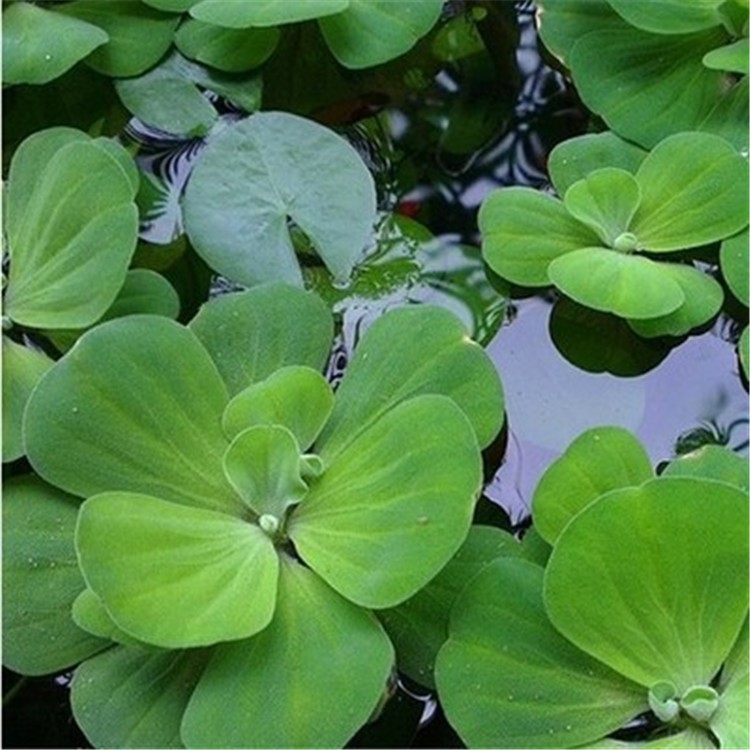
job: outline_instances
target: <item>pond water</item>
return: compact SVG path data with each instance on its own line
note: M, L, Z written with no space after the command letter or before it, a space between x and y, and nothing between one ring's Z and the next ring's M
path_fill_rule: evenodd
M352 102L348 112L324 110L318 118L339 126L369 162L377 178L382 211L395 208L399 221L383 220L378 243L371 248L367 263L347 287L332 287L314 265L305 268L307 281L333 304L341 329L328 369L330 380L337 382L362 331L385 310L398 305L428 302L445 305L460 315L489 352L502 376L506 397L507 429L487 454L485 498L495 505L485 516L508 528L521 530L528 525L532 492L541 474L582 430L604 424L620 425L633 431L642 441L655 465L704 442L722 442L745 456L748 451L747 395L735 353L739 326L726 312L707 330L679 342L642 342L609 316L592 314L546 292L530 294L487 279L477 248L476 212L486 194L499 186L520 185L549 189L545 168L547 156L556 143L584 131L588 118L571 87L539 56L531 4L520 3L517 29L501 11L496 23L503 28L509 51L495 58L508 67L501 82L496 73L466 68L439 78L438 93L431 89L429 99L412 96L374 119L359 116L381 106L376 98ZM123 138L138 145L141 168L154 175L142 234L155 256L180 235L179 198L203 141L169 138L131 122ZM69 714L66 677L18 680L5 669L4 743L6 747L89 747ZM421 687L401 682L380 720L364 728L351 742L354 747L462 747L429 694ZM208 284L215 295L234 287L199 266L180 270L172 282L195 285L197 299ZM476 147L450 140L462 129L474 132ZM224 104L221 128L243 115ZM488 110L488 90L499 98ZM436 137L435 122L442 123L441 135Z

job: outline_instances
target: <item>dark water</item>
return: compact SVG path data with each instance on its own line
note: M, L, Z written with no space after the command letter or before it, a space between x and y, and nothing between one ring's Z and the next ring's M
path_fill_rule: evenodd
M307 280L332 303L341 328L327 373L334 382L340 377L362 331L392 306L424 302L444 304L462 317L497 365L505 387L508 429L486 457L488 481L484 496L495 504L495 515L484 506L484 517L507 527L527 524L533 490L542 472L582 430L607 423L627 427L642 440L655 465L705 441L723 442L745 456L748 450L747 392L739 375L735 347L739 326L724 314L710 329L679 342L642 342L606 316L591 316L547 292L508 297L503 283L488 281L477 249L476 211L487 193L500 186L523 185L548 190L546 163L549 152L559 142L585 131L588 117L562 76L545 64L537 50L530 3L519 4L519 28L506 28L510 54L503 81L505 101L493 130L478 147L466 153L451 152L439 143L432 151L419 150L426 137L420 101L405 101L389 113L390 130L361 121L340 127L371 166L378 182L380 205L427 225L437 238L423 241L409 236L387 253L375 246L357 282L349 288L331 288L310 269ZM8 747L89 747L69 713L66 677L23 679L4 669L3 746ZM142 233L154 252L180 235L179 199L193 163L206 142L169 137L131 121L124 138L138 144L140 168L153 176ZM463 747L427 690L401 681L379 720L363 728L349 744L353 747ZM180 272L179 283L194 286L197 301L210 285L214 295L236 288L198 264ZM447 104L471 83L447 74L439 81ZM383 155L383 145L408 154L398 164ZM225 105L223 125L244 115ZM460 11L461 2L448 7Z

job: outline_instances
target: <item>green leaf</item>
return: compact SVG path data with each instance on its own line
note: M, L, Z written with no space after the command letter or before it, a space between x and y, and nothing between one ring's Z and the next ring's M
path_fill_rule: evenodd
M551 544L555 543L566 524L579 512L603 494L612 490L639 485L653 477L650 460L641 443L628 431L619 427L606 426L590 429L583 433L570 444L563 455L548 467L537 485L532 501L534 524L540 535Z
M189 648L249 637L266 627L273 617L278 576L278 558L270 538L256 525L215 511L189 507L134 493L111 492L97 495L82 503L76 533L76 549L86 583L101 600L115 623L127 634L151 644L167 648Z
M587 134L566 140L554 147L549 156L548 167L550 178L557 192L562 197L575 182L585 178L594 171L600 169L604 166L616 168L635 174L647 152L639 147L618 137L615 133L610 131L596 134Z
M616 247L619 239L627 232L631 221L640 203L640 188L634 177L627 171L612 167L606 167L591 172L584 178L576 182L565 192L564 199L565 207L571 215L593 230L606 245Z
M224 0L201 0L190 8L190 15L203 22L231 28L263 27L300 22L343 11L348 7L350 0L257 0L241 3L228 3Z
M524 560L500 558L489 565L464 589L453 609L450 627L450 638L438 654L436 674L439 695L448 719L469 747L545 748L573 747L602 738L645 709L645 691L577 649L553 628L545 613L542 600L542 568Z
M397 405L367 427L331 459L319 480L312 483L308 494L289 519L288 533L302 559L343 596L364 607L384 608L400 603L425 585L455 553L468 532L481 480L479 453L474 433L464 413L447 397L422 394Z
M119 646L88 660L76 670L71 688L71 703L75 720L94 747L143 748L183 748L179 727L187 704L204 668L209 651L203 650L177 651L153 651Z
M179 22L179 16L164 13L135 0L108 0L103 3L98 0L73 0L75 2L57 5L58 11L100 27L109 35L109 42L92 53L87 59L87 63L96 71L108 76L125 77L139 75L155 65L171 46L173 34Z
M32 476L10 478L5 482L3 496L3 609L3 665L23 674L38 675L56 672L73 665L107 647L107 641L93 637L75 625L71 617L71 605L85 585L77 564L73 538L78 508L78 501Z
M672 460L663 471L663 476L683 476L703 478L726 482L735 486L746 492L750 489L750 480L748 476L748 459L735 453L724 446L708 444Z
M638 236L641 246L653 251L667 251L699 246L732 235L748 225L748 163L725 139L705 133L682 133L667 138L652 150L639 167L636 178L641 187L641 203L630 228Z
M666 136L683 131L696 130L720 98L724 85L722 72L708 70L702 63L703 55L726 41L725 32L720 28L683 35L650 34L623 24L619 26L585 33L573 46L569 60L571 70L579 92L585 104L592 110L601 115L610 128L623 137L650 149Z
M708 115L699 123L698 130L716 135L724 138L728 141L740 152L744 153L748 151L750 138L746 124L750 99L749 95L750 79L744 76L724 92Z
M746 379L749 377L748 373L750 358L750 326L746 326L742 332L738 345L738 354L741 366Z
M732 294L747 308L750 304L750 251L748 230L744 231L723 241L720 250L720 265L723 277Z
M690 265L667 263L659 265L682 289L685 300L679 308L665 316L644 320L629 321L630 327L639 335L647 338L667 335L672 336L680 336L705 323L718 314L725 298L721 285L711 276Z
M118 163L99 145L89 140L74 140L67 130L53 129L25 142L16 154L26 151L18 168L11 167L7 228L12 260L5 302L5 313L13 320L24 325L41 328L84 328L98 319L114 299L122 284L137 241L138 216L132 184ZM52 154L52 147L70 140ZM40 162L41 156L50 157L43 166ZM35 183L33 190L29 189L32 179Z
M289 218L305 233L330 272L340 280L347 278L371 235L375 221L375 190L372 176L355 150L340 136L314 122L286 113L264 111L230 127L205 149L192 173L184 198L184 218L186 231L197 251L212 268L233 280L250 286L265 281L287 281L301 286L302 278L288 226ZM322 183L320 175L328 175Z
M230 394L234 396L251 384L264 380L277 370L290 365L303 365L316 370L321 370L328 356L333 335L333 321L330 311L316 295L288 285L277 283L260 286L248 291L221 296L205 304L190 324L190 328L208 351L225 382Z
M733 748L740 750L749 744L750 738L748 728L750 721L748 706L750 702L748 659L748 625L746 620L733 648L726 660L719 680L718 689L721 694L719 708L710 723L711 729L720 740L721 748Z
M471 579L498 557L521 555L521 545L508 533L493 527L475 525L470 528L467 538L456 554L435 578L413 596L394 608L379 610L377 614L396 648L398 669L419 683L434 689L434 664L439 650L448 637L448 624L451 610L458 596Z
M538 191L521 187L510 187L497 190L489 195L482 204L478 216L478 223L482 238L482 251L486 261L496 273L514 283L526 286L545 286L551 284L547 272L550 262L558 257L583 247L599 244L598 235L571 217L561 201Z
M644 257L624 254L611 249L589 247L573 251L555 260L550 264L548 272L550 280L564 293L573 300L585 306L622 317L635 319L660 317L674 311L686 301L681 287L663 265Z
M308 569L284 556L281 566L278 604L271 626L251 639L218 647L190 701L182 725L182 736L186 746L212 748L245 747L265 748L342 747L374 710L385 688L393 663L393 649L382 629L372 616L339 596ZM227 706L232 706L232 721L226 721Z
M607 0L611 7L628 23L642 30L656 34L687 34L721 25L722 17L718 9L725 0L659 0L658 4L650 0Z
M461 322L445 309L423 305L393 310L375 322L360 340L337 393L333 412L316 446L317 450L327 463L380 417L403 401L419 394L442 394L450 397L467 415L476 433L480 447L486 447L497 434L503 419L503 395L497 371L484 350L468 338Z
M405 53L415 45L419 39L427 34L438 21L444 0L403 0L396 4L388 0L349 0L348 7L341 12L322 18L319 23L323 35L331 51L339 62L348 68L359 69L384 63Z
M137 492L192 506L242 513L244 507L224 477L221 461L228 444L221 428L221 415L228 399L225 388L210 358L192 333L170 320L154 316L131 316L102 324L83 336L75 347L41 379L27 406L24 428L29 460L42 477L71 493L85 497L102 491L115 490Z
M328 419L334 404L333 393L330 386L320 373L308 367L300 366L288 366L277 370L264 380L249 386L230 401L223 415L222 424L227 437L231 440L246 428L258 425L281 425L291 432L302 450L306 450L316 439Z
M532 525L523 536L521 546L521 556L528 561L545 568L553 547L545 541L536 527Z
M580 648L646 688L660 681L672 681L679 696L692 685L708 685L730 650L746 617L748 589L747 552L747 500L740 490L722 482L689 478L658 478L639 487L612 491L577 515L559 537L546 569L544 601L551 621L559 631Z
M224 470L228 480L246 504L260 516L268 514L274 518L276 523L280 522L289 506L296 504L305 496L308 488L301 475L300 448L293 434L287 428L277 425L261 425L244 430L234 438L224 457Z
M16 460L25 454L22 436L22 420L26 404L34 387L45 372L53 365L53 361L40 351L16 343L7 337L2 336L2 458L3 462Z
M181 13L187 11L200 0L142 0L145 4L162 11L176 13Z
M2 76L4 84L44 84L60 76L95 49L108 41L107 33L94 25L41 8L26 2L17 2L5 9L2 15L3 30L2 49Z
M130 636L119 628L109 614L98 596L90 588L85 588L74 600L71 610L73 620L80 628L91 634L120 644L147 649L152 647Z
M750 46L748 38L743 38L731 44L720 47L705 54L702 60L704 65L708 68L717 70L733 72L744 75L750 74L750 66L747 59L750 55Z
M275 28L266 28L228 29L191 19L182 23L175 35L175 43L180 52L187 57L226 72L235 73L254 69L266 61L276 48L281 33Z

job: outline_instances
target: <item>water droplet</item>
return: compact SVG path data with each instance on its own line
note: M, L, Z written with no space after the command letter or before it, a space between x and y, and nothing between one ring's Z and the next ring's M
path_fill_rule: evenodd
M45 54L44 58L47 62L48 61L52 59L52 55L50 54Z
M417 523L420 525L427 525L429 522L429 518L426 516L419 516L421 517L417 518Z
M56 567L56 563L55 562L51 562L50 564L50 568L54 568Z
M548 732L551 735L555 734L554 733L554 729L549 729Z
M566 731L570 731L572 730L572 726L570 725L566 725L565 727Z
M75 406L72 409L72 413L75 414L79 413L79 407Z
M512 695L508 695L507 699L510 703L511 702L514 700L514 696Z

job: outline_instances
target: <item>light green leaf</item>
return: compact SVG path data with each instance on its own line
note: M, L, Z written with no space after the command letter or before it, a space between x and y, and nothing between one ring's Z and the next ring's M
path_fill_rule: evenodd
M25 407L32 390L45 372L53 365L53 361L40 351L16 343L7 337L2 336L2 462L17 460L24 454L22 434L22 420Z
M23 158L23 167L38 167L41 154L50 157L39 173L18 177L19 170L11 170L7 229L12 259L5 301L5 313L13 320L24 325L41 328L85 327L98 319L114 299L122 284L137 241L138 217L131 183L117 162L95 142L72 139L68 132L55 129L48 138L41 136L27 147L36 152ZM19 196L13 198L15 176L20 182ZM71 140L51 155L51 145ZM32 192L28 189L32 179L36 181Z
M679 308L665 316L644 320L636 320L628 321L631 328L639 335L647 338L667 335L680 336L707 322L718 313L724 300L724 295L721 285L711 276L690 265L667 263L659 265L682 289L685 300Z
M300 22L343 11L348 7L350 0L253 0L249 2L232 2L228 3L224 0L201 0L190 8L190 15L203 22L231 28L265 27Z
M498 557L521 555L521 545L508 533L493 527L475 525L470 528L467 538L456 554L435 578L413 596L394 608L379 610L376 614L383 624L396 649L398 669L419 683L434 689L434 666L438 651L448 637L448 624L451 610L458 596L471 579Z
M612 167L607 167L591 172L584 178L576 182L565 192L564 199L565 207L571 215L592 229L607 246L616 247L628 229L640 202L640 188L634 177L627 171Z
M119 628L109 614L98 596L90 588L85 588L75 599L71 609L72 619L80 628L93 635L121 644L146 649L152 648L151 646L130 636Z
M266 627L273 617L278 576L278 558L270 538L253 523L210 510L187 507L136 493L113 492L95 495L81 506L76 533L76 549L86 583L101 600L117 626L137 639L166 648L189 648L248 637Z
M312 572L289 558L283 557L280 571L279 599L273 621L267 629L251 639L218 647L190 701L182 725L182 736L186 746L212 748L282 748L342 747L374 710L385 688L393 663L393 649L382 629L372 616L339 596ZM226 721L226 706L232 706L232 721Z
M489 565L463 590L453 609L450 626L450 638L438 654L436 674L439 695L448 719L469 747L543 748L574 747L603 737L646 708L645 691L579 650L559 634L547 619L542 602L542 568L524 560L500 558Z
M312 481L309 493L290 518L288 533L302 559L343 596L364 607L382 608L397 605L425 585L455 553L468 532L481 480L481 468L475 435L464 413L446 396L422 395L403 401L368 426L331 459L319 481Z
M722 671L718 686L721 697L718 711L712 718L710 723L711 729L719 739L722 749L728 748L743 750L750 742L748 727L750 723L748 707L750 701L748 660L748 626L746 621L731 652L727 658Z
M231 396L235 395L251 384L264 380L277 370L290 365L303 365L320 371L328 356L333 335L333 320L330 312L322 300L312 293L284 284L276 283L257 287L248 291L221 296L205 304L190 324L190 329L198 338L209 353L222 376Z
M173 34L179 22L179 16L164 13L135 0L108 0L104 3L99 0L73 0L75 2L57 5L57 11L100 27L109 35L109 42L92 53L87 59L87 63L96 71L108 76L125 77L139 75L155 65L171 46Z
M748 229L723 241L720 250L720 265L723 277L733 295L747 308L750 304L750 250Z
M42 378L28 403L24 427L29 460L42 477L70 492L84 497L108 490L140 492L187 505L241 513L244 507L226 480L220 463L228 444L221 428L221 415L228 399L224 385L210 358L192 333L173 321L158 316L131 316L102 324L84 335L75 347Z
M71 701L74 718L94 747L129 748L184 748L180 735L180 724L187 704L211 652L204 650L174 651L154 651L119 646L88 660L76 670L71 689Z
M316 446L316 450L327 462L379 418L401 402L420 394L442 394L450 397L467 415L476 433L480 447L486 447L497 434L503 419L503 395L497 371L483 349L469 339L461 322L445 309L423 305L393 310L375 322L361 339L336 394L334 410Z
M494 191L482 203L478 217L478 223L482 238L482 251L486 261L494 271L511 282L525 286L545 286L551 284L547 272L550 262L562 255L581 248L598 244L600 239L594 232L571 217L561 201L538 191L521 187L509 187Z
M747 59L750 55L750 46L748 38L743 38L731 44L720 47L705 54L703 58L703 64L710 69L733 72L745 75L750 74L750 66Z
M188 10L200 0L141 0L146 4L156 9L161 10L166 12L181 13Z
M182 54L196 61L230 73L242 72L256 68L266 61L276 48L281 33L275 28L228 29L191 19L181 24L175 35L175 44Z
M85 584L77 565L73 539L79 501L31 476L11 478L5 482L3 496L3 608L3 665L23 674L38 675L56 672L73 665L106 647L108 642L90 635L76 626L71 617L71 606Z
M603 166L617 168L634 174L647 154L645 150L618 137L615 133L610 131L596 134L587 134L563 141L550 152L548 167L551 180L558 194L563 197L567 190L576 182L586 177Z
M289 218L305 233L331 273L340 280L347 278L371 235L375 221L375 190L372 176L355 150L340 136L313 122L287 113L265 112L257 114L230 127L205 149L195 167L185 193L184 214L186 231L197 251L211 267L233 280L250 286L265 281L287 281L301 286L302 278L288 226ZM324 182L319 181L322 174L329 176Z
M2 15L3 34L2 43L2 76L4 84L44 84L60 76L95 49L108 41L108 34L97 26L24 2L17 2L5 9Z
M723 446L708 444L681 456L669 463L663 472L663 476L685 476L709 479L726 482L735 486L746 492L750 489L750 480L748 476L748 459Z
M223 415L222 424L227 437L231 440L248 427L259 425L280 425L286 428L293 434L302 451L310 447L323 428L333 408L334 400L332 389L319 372L305 366L288 366L277 370L264 380L249 386L230 401Z
M672 682L680 696L692 685L708 685L729 652L746 617L748 590L747 549L748 541L747 500L742 491L722 482L689 478L658 478L635 488L612 491L579 513L559 536L546 569L544 598L549 617L557 629L580 648L645 687L664 681Z
M700 131L710 133L724 138L728 141L740 152L746 153L749 147L750 135L747 126L747 112L750 106L750 80L748 76L744 76L725 91L714 107L696 128Z
M405 0L395 3L390 0L349 0L348 7L341 12L321 18L319 23L323 35L331 51L340 63L348 68L359 69L384 63L405 53L415 45L419 39L427 34L438 21L444 0Z
M628 23L642 30L656 34L687 34L721 25L722 17L718 9L725 0L662 0L656 3L651 0L607 0L612 8Z
M536 527L533 524L524 534L521 541L521 556L528 561L545 568L553 547L545 541Z
M307 493L307 486L301 477L300 448L293 434L287 428L277 425L261 425L244 430L234 438L224 457L224 470L228 480L246 504L260 516L268 514L274 518L276 523L280 523L288 507L299 502Z
M660 317L674 311L686 301L681 287L663 265L644 257L624 254L611 249L588 247L567 254L551 262L548 271L550 280L567 296L584 306L623 317L636 319Z
M620 27L592 31L579 38L572 48L569 63L578 90L585 104L592 110L601 115L607 124L621 136L650 149L669 134L697 129L717 102L723 89L723 73L706 69L702 62L703 55L725 42L726 34L720 28L684 35L650 34L624 24Z
M590 429L583 433L570 444L563 455L550 465L541 478L535 490L532 503L534 524L540 535L551 544L555 543L566 524L580 511L606 492L616 489L639 485L653 477L650 460L644 448L632 433L619 427L607 426Z
M641 203L630 228L638 237L641 246L651 251L669 251L699 246L734 234L748 225L748 163L725 139L705 133L681 133L667 138L652 150L639 167L636 178L641 187Z

